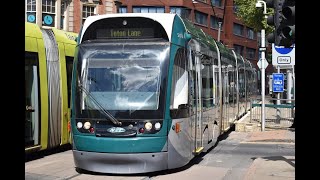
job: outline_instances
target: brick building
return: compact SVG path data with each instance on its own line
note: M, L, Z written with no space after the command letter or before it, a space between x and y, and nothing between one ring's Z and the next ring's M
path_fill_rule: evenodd
M129 12L127 13L137 12L137 13L141 12L176 13L191 20L197 26L203 29L203 31L209 34L216 39L218 39L219 26L218 22L222 22L220 37L221 41L230 48L234 48L236 52L237 52L251 61L255 66L258 59L258 43L260 39L260 33L254 32L252 28L245 26L237 17L235 13L237 8L233 4L233 0L211 0L147 0L149 1L141 0L132 0L128 1L122 0L122 4L119 9L119 13Z
M260 32L254 32L252 28L245 26L237 17L235 13L237 8L236 7L233 0L129 0L131 1L125 0L26 0L26 21L36 23L41 26L55 27L61 29L78 33L86 17L97 14L116 13L133 13L153 12L160 13L176 13L191 20L197 26L203 29L203 31L211 35L213 38L218 39L219 29L219 22L221 22L220 40L230 48L234 48L236 52L237 52L250 61L257 67L257 62L259 58L259 52L258 50L260 38ZM266 72L272 72L271 66L267 67ZM121 5L117 8L114 1Z
M115 13L116 11L114 0L26 0L25 7L26 16L25 17L25 21L26 21L38 24L39 26L50 27L56 27L56 28L78 33L80 30L82 24L87 17L93 15L98 14Z

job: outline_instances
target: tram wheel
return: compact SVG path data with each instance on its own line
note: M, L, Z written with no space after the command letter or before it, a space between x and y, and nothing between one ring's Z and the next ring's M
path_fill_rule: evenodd
M77 167L75 168L76 172L78 172L79 174L83 174L88 171L85 170Z

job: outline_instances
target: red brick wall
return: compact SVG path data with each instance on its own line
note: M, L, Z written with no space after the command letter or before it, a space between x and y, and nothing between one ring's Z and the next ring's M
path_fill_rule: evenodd
M74 5L74 32L79 33L80 29L81 19L82 14L81 16L81 11L80 0L75 0L73 1Z
M97 9L98 7L97 13L100 14L105 14L106 13L105 0L101 0L101 2L98 6Z

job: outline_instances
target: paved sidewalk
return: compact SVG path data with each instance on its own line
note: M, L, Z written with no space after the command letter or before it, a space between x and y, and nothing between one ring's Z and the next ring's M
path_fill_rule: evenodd
M280 180L295 179L295 156L271 156L269 157L263 157L255 159L251 166L248 169L244 178L244 180L253 180L257 179L262 180ZM294 129L289 129L287 130L270 130L261 132L249 132L246 137L244 143L277 143L280 147L282 143L283 144L288 144L295 145L295 133Z
M293 156L273 156L275 157L261 158L257 158L248 169L246 174L244 178L244 180L257 180L255 179L264 180L282 180L295 179L295 157Z

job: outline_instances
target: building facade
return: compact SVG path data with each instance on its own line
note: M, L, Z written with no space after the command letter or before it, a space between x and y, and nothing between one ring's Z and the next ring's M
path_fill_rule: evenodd
M25 7L26 16L25 17L25 21L35 23L42 27L55 27L67 31L74 32L78 33L85 19L89 16L99 14L116 13L116 9L113 0L26 0Z
M122 3L119 9L119 13L149 13L153 12L158 13L176 13L192 21L197 26L203 29L203 31L210 35L215 39L219 39L230 48L232 48L238 53L252 62L252 64L256 66L259 55L258 50L260 39L260 33L255 32L252 28L246 26L236 17L236 7L233 0L157 0L132 0L128 1L122 0ZM219 22L221 22L220 30L219 34Z
M257 63L259 56L260 33L255 31L251 28L246 26L237 18L236 13L237 8L234 4L234 0L129 0L43 0L26 0L26 15L25 20L46 27L54 27L68 31L79 33L81 27L86 18L91 15L111 13L176 13L192 21L197 26L201 28L215 39L219 39L227 46L233 49L247 59L251 61L253 65L257 68ZM269 65L266 72L271 70Z

